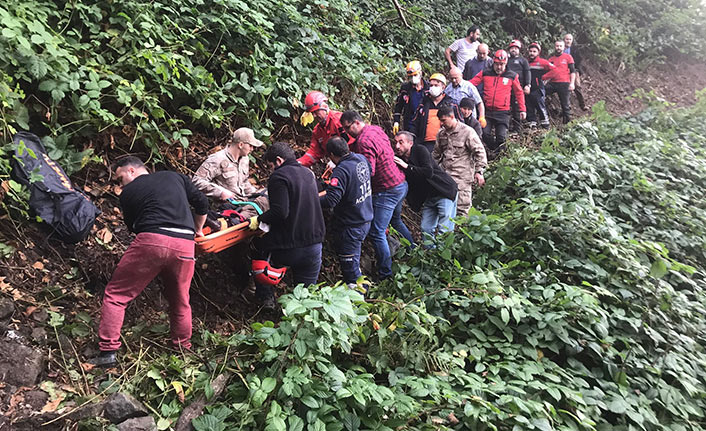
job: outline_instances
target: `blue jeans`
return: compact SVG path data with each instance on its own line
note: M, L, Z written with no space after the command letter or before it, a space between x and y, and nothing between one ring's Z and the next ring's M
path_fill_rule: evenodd
M391 255L385 232L387 228L390 224L404 237L412 243L412 236L408 229L401 219L401 208L408 189L408 183L404 182L394 187L377 193L372 194L373 203L374 217L368 234L373 244L377 260L378 267L378 271L380 278L386 278L392 275L391 264Z
M334 244L339 260L342 271L343 279L346 284L355 283L362 274L360 268L360 257L362 244L369 231L371 223L367 222L359 225L341 226L334 227Z
M434 237L437 230L441 233L452 231L455 225L451 219L456 217L456 210L457 198L453 200L441 197L429 198L424 202L421 211L421 229L425 239Z
M321 264L322 248L322 244L318 243L309 246L278 250L272 250L270 257L270 262L272 266L277 267L287 266L291 272L295 285L302 283L306 285L314 284L317 282ZM273 286L264 284L256 283L256 297L261 300L271 297L274 293Z

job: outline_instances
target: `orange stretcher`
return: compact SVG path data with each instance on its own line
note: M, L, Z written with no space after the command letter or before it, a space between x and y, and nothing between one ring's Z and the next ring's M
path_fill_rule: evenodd
M211 228L207 226L203 227L204 236L195 238L197 254L216 253L226 249L246 240L250 237L265 234L259 230L253 231L249 229L249 221L245 221L237 225L226 228L224 219L220 219L222 226L221 230L211 233ZM321 177L327 185L330 181L332 170L328 167ZM327 192L321 191L318 196L324 196Z
M197 254L212 253L217 253L223 250L248 239L253 236L261 234L261 231L253 231L249 229L249 220L216 232L211 233L210 227L204 227L204 236L195 238Z

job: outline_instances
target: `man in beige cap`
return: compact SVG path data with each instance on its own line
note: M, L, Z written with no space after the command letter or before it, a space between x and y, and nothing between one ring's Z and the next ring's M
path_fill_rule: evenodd
M253 202L263 211L269 210L269 203L264 188L258 189L249 181L249 155L254 147L261 147L263 142L255 138L253 130L249 128L239 128L232 135L225 148L209 156L198 169L193 177L193 182L199 190L209 197L224 201L230 199L242 202ZM257 215L255 208L250 205L246 205L240 213L247 218Z

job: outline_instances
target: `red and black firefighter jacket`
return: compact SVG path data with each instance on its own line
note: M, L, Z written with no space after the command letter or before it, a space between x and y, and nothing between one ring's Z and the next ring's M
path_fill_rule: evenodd
M510 108L511 94L515 95L520 112L526 112L525 101L525 96L518 77L518 74L509 70L504 70L506 71L499 75L491 68L479 72L476 76L471 79L471 83L477 86L483 84L483 99L485 106L486 112L509 112Z
M528 60L530 66L531 78L531 91L542 90L544 89L544 75L555 68L553 64L546 60L540 57L537 57L533 60Z

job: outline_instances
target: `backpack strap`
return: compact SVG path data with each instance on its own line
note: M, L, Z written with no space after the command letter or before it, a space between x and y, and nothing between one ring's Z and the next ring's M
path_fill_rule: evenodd
M263 212L259 206L255 203L254 202L242 201L238 201L234 199L230 198L232 199L228 199L228 202L232 204L237 206L244 205L249 205L253 207L256 211L258 215L261 215Z

